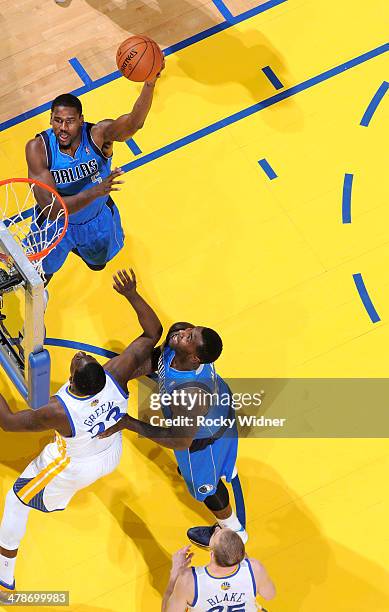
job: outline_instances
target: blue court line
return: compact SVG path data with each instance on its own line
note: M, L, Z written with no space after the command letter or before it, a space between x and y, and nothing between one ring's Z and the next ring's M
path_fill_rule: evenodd
M7 227L13 222L20 222L20 218L25 219L26 219L31 216L32 216L34 208L32 207L30 208L25 210L12 216L8 219L3 220L5 226Z
M284 87L280 80L279 79L270 66L265 67L261 69L275 88L277 90L281 89Z
M50 346L54 346L67 348L74 349L78 351L82 350L89 353L93 353L104 357L111 358L117 356L118 353L113 352L94 345L89 344L85 343L67 340L55 338L46 338L44 344Z
M357 289L363 304L372 322L375 323L380 321L380 318L370 298L366 288L361 273L356 273L358 274L353 274L353 278Z
M288 0L269 0L269 1L257 7L255 7L235 17L233 22L224 21L210 28L172 45L163 50L164 55L167 56L192 45L246 20L255 16L287 1ZM51 101L50 101L24 112L13 118L0 123L0 132L29 119L50 109ZM70 92L77 96L80 96L87 92L98 88L121 77L121 72L118 70L94 81L88 86L85 85Z
M277 178L277 175L266 159L262 159L258 161L258 163L264 171L270 180Z
M223 0L212 0L213 3L221 14L225 19L228 23L229 22L234 20L234 16L230 11L228 7L224 4Z
M270 9L288 0L270 0L256 7L254 7L234 17L234 21L233 25L237 24Z
M379 88L372 99L367 108L364 114L360 123L361 126L367 127L371 120L374 113L389 87L389 82L384 81Z
M86 87L90 88L90 87L93 83L93 81L82 65L77 58L73 57L75 58L70 59L69 62Z
M127 140L126 139L126 143L129 148L134 155L138 155L142 153L141 149L140 148L134 140L135 139L131 138Z
M122 166L123 171L127 172L150 162L198 140L223 128L233 124L277 103L293 96L323 82L382 54L389 51L389 42L326 71L299 84L276 94L260 102L250 106L227 117L194 132Z
M351 201L353 178L353 174L346 173L344 179L343 189L342 204L342 223L346 224L351 223Z

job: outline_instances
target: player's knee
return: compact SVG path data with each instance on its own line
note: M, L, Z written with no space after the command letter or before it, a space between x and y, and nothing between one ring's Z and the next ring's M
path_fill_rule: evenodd
M12 489L7 492L5 503L3 516L0 528L0 546L8 550L15 550L19 548L19 545L26 531L27 520L30 509L20 501Z
M229 496L227 488L224 484L221 479L220 479L215 493L205 498L204 502L208 509L212 511L222 511L228 506L229 502Z

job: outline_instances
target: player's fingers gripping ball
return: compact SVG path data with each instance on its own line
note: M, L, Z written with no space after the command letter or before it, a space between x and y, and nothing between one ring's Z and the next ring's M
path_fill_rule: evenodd
M156 42L147 37L138 35L132 36L125 40L119 47L117 51L116 58L117 65L123 76L132 81L138 82L142 82L154 79L164 67L164 55Z

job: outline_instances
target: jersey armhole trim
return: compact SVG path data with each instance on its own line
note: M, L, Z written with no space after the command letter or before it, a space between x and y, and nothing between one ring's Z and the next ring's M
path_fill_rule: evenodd
M49 171L51 170L52 162L52 156L48 135L46 131L36 134L36 137L40 137L42 140L44 145L46 156L47 166Z
M111 380L121 394L125 399L128 399L129 395L129 393L126 393L119 384L113 376L113 375L106 370L104 370L109 379Z
M71 416L69 411L65 403L62 398L58 395L56 394L55 396L59 401L63 407L67 416L69 423L71 427L72 432L72 436L70 437L75 437L76 433L74 423Z
M194 580L194 588L195 590L193 602L190 605L191 609L192 608L197 604L198 598L198 582L197 575L195 567L191 567Z
M256 597L257 593L256 583L252 566L248 558L245 560L247 561L248 569L249 569L252 581L254 596L255 597Z
M94 140L91 132L92 128L95 124L87 123L85 124L86 128L86 131L87 137L91 146L95 153L96 153L102 157L106 160L111 160L113 156L113 155L109 156L109 157L105 155L95 142Z

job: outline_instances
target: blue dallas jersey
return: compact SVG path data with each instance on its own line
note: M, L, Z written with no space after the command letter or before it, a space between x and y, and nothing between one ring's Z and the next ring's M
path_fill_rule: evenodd
M170 366L175 355L175 351L169 347L165 347L159 360L158 369L158 376L161 394L168 393L187 387L199 387L213 394L213 402L206 415L207 423L199 427L190 448L183 450L174 450L178 466L190 494L198 501L203 501L209 496L215 494L220 478L224 476L227 482L231 482L234 475L238 444L238 437L236 424L230 429L220 425L220 416L230 419L235 416L231 404L231 393L227 384L217 375L213 364L201 364L197 370L191 371L178 371ZM163 397L161 397L162 410L166 419L172 417L170 406L163 405Z
M209 364L201 364L197 370L189 371L180 371L170 367L176 352L166 345L160 357L158 368L158 378L161 396L164 393L171 394L173 390L178 390L189 386L198 387L211 394L212 394L212 403L206 416L212 421L215 418L223 417L230 418L234 415L230 412L231 400L231 392L228 386L222 378L217 374L213 363ZM198 440L208 438L217 433L220 429L220 425L209 425L200 427L197 431L194 439ZM165 418L171 418L171 414L170 407L161 405Z
M111 171L111 157L107 159L94 142L91 133L92 124L84 123L82 127L80 144L75 154L74 158L65 152L61 151L56 136L51 128L37 135L41 137L45 145L48 166L59 194L63 196L71 196L79 193L108 177ZM99 214L110 196L103 196L96 199L84 208L69 217L69 224L79 224L88 222Z

